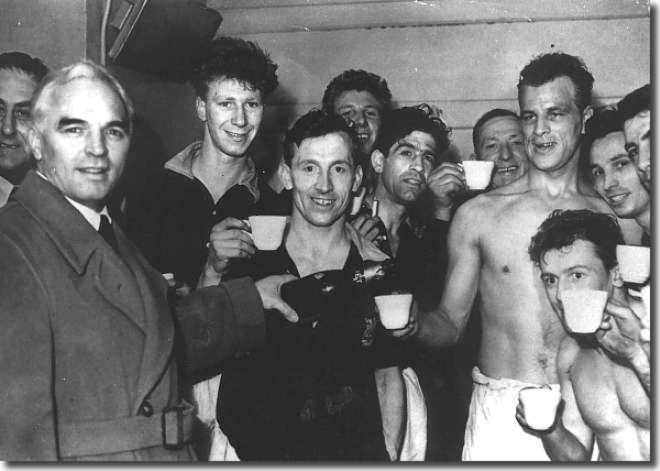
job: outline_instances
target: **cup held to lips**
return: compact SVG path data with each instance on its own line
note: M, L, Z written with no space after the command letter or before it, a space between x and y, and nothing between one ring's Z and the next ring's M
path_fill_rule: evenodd
M568 290L561 294L561 302L565 320L568 330L574 333L585 334L594 333L599 327L602 321L603 314L609 295L607 291L588 289L580 289L578 290Z
M624 282L640 284L646 282L650 274L650 247L627 245L617 245L616 250L617 261L620 275Z
M248 220L251 227L251 232L254 243L257 249L262 250L276 250L281 244L287 220L286 216L257 215L259 216L250 216Z
M374 298L377 306L381 324L387 329L400 329L405 327L408 323L413 296L409 293L393 294L378 296Z
M519 392L519 397L524 409L524 416L528 426L535 430L546 430L550 428L555 421L557 410L561 397L559 388L547 385L541 386L531 386L522 388Z
M480 190L484 189L489 185L493 171L494 166L494 162L490 161L472 160L463 160L461 164L464 170L466 183L469 190Z

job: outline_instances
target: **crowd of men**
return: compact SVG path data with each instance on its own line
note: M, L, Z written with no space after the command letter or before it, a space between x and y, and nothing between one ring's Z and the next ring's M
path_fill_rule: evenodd
M202 137L137 179L142 188L128 192L117 185L125 169L135 122L133 106L122 85L106 68L85 60L50 72L42 61L19 52L0 53L0 267L0 352L5 361L0 371L0 459L11 461L101 460L178 461L225 459L274 462L291 461L631 461L650 461L651 400L649 312L619 276L616 245L651 245L650 84L631 92L617 104L595 110L591 101L594 78L581 58L563 53L540 54L523 67L517 87L520 112L496 108L481 115L473 129L474 159L495 162L490 185L482 192L468 191L463 165L448 158L451 130L439 110L426 104L396 108L385 78L363 70L346 70L329 82L320 106L299 117L285 134L276 172L269 179L259 171L251 149L262 123L265 99L278 87L277 64L254 42L225 37L215 39L191 80ZM372 295L356 286L329 301L331 314L309 323L281 298L282 284L326 270L361 270L365 261L393 260L397 270L386 280L389 292L410 292L414 300L406 327L389 331L380 324ZM568 330L561 296L580 287L608 291L608 300L599 330L587 337ZM531 428L519 391L533 385L560 389L562 398L552 427L542 431ZM289 223L280 247L270 251L256 249L248 219L251 215L285 215Z

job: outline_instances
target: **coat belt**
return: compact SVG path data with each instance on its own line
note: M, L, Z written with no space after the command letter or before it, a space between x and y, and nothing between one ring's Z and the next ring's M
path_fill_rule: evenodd
M117 453L137 450L157 446L162 446L168 449L182 449L191 439L195 408L185 400L181 400L178 406L165 408L161 413L150 416L130 416L109 420L58 424L58 431L60 456L62 459L86 456Z

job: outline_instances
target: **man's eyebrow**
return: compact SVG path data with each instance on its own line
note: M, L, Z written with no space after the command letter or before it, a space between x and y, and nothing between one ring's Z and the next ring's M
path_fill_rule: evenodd
M19 102L14 105L16 107L28 107L30 106L30 102L29 100L27 101Z
M110 122L105 126L108 127L118 127L127 132L129 128L129 124L127 120L116 120Z
M61 129L68 126L75 125L83 125L87 123L83 120L74 118L68 118L64 117L59 120L57 127L57 129Z

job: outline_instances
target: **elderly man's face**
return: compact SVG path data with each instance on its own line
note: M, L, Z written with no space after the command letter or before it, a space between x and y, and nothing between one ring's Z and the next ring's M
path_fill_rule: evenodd
M37 117L34 130L30 132L30 142L37 160L39 170L66 196L97 211L103 208L104 200L120 176L124 166L130 141L128 115L119 95L106 84L98 80L81 77L53 89L48 96L44 97L43 118Z
M524 138L520 122L515 116L497 116L483 123L479 131L477 143L478 147L475 151L479 160L493 161L495 165L495 172L491 184L493 188L498 188L514 181L524 174L527 170L528 162L524 147Z
M20 167L28 161L29 157L25 144L25 137L30 120L30 101L37 86L35 79L30 75L20 70L14 69L0 69L0 118L1 122L0 137L0 173L11 171Z

